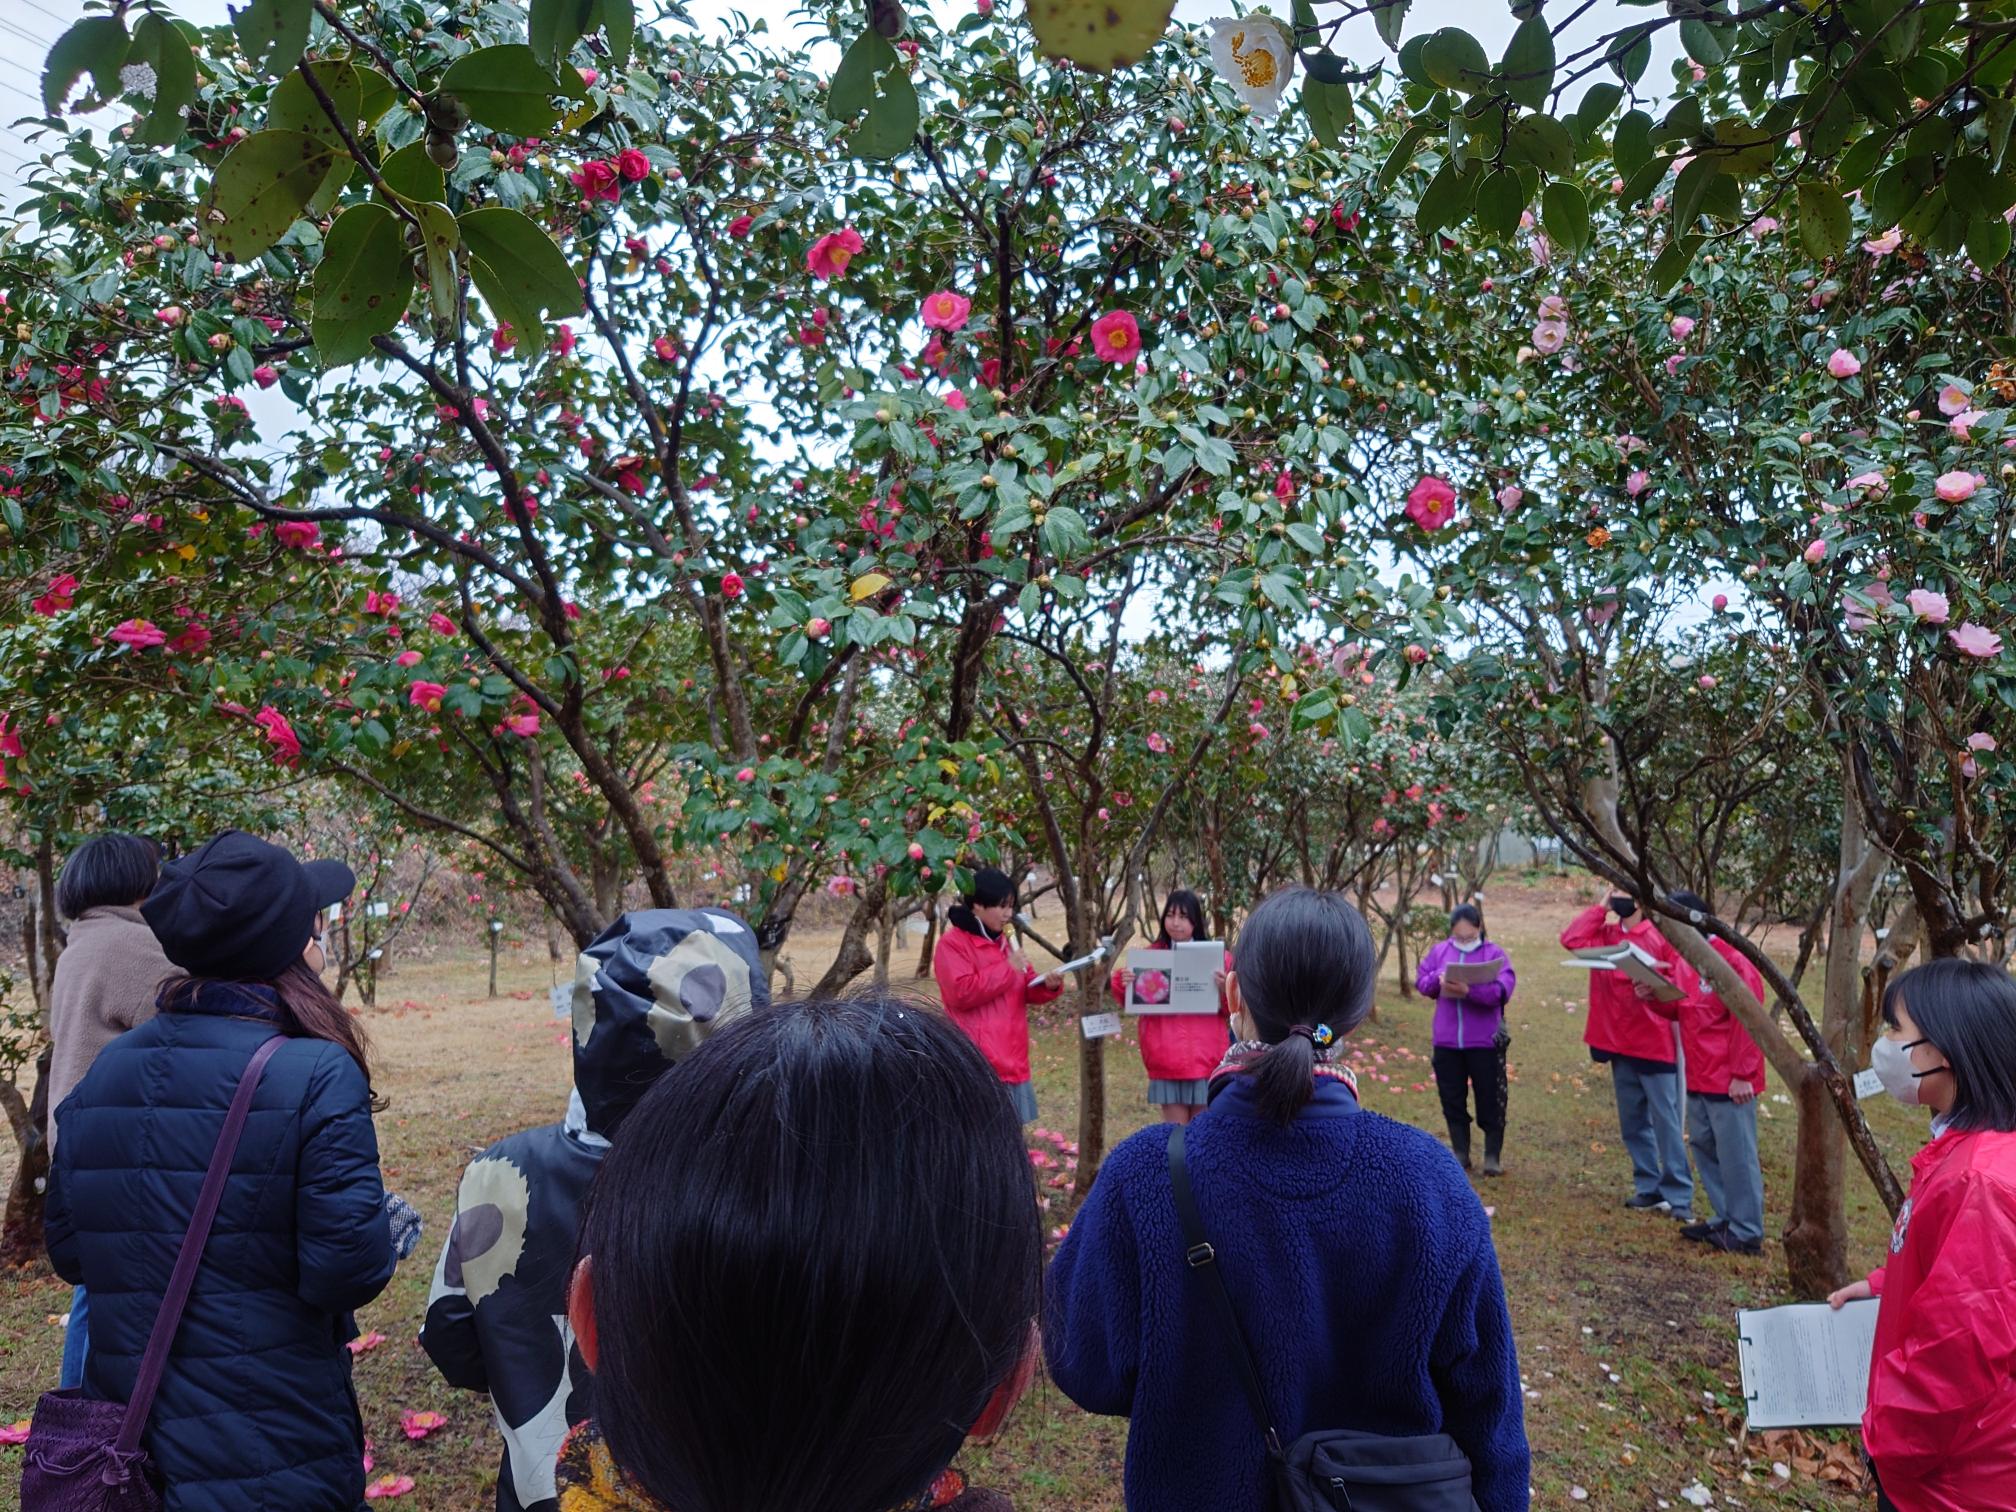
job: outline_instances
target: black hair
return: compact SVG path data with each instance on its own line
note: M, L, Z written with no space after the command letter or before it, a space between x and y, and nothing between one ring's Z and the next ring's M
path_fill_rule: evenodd
M910 1503L946 1466L996 1394L1027 1363L1039 1304L1041 1234L1018 1117L988 1063L965 1034L934 1010L873 995L790 1004L738 1018L661 1076L628 1117L589 1192L581 1243L590 1261L598 1343L596 1414L614 1460L649 1495L680 1512L852 1512Z
M1696 893L1685 889L1668 892L1668 901L1681 909L1706 915L1714 913L1712 906Z
M67 858L57 883L56 904L63 918L74 921L90 908L135 905L151 894L159 878L160 852L155 842L143 836L112 831L86 839Z
M1481 911L1477 906L1471 903L1463 903L1453 909L1450 915L1450 927L1452 931L1457 924L1466 922L1478 928L1481 937L1487 936Z
M1198 894L1191 890L1177 889L1170 892L1165 900L1158 930L1157 947L1165 947L1171 942L1165 922L1169 912L1179 913L1191 922L1193 940L1202 941L1209 938L1202 901Z
M1947 1116L1949 1127L1962 1130L2016 1131L2016 980L2001 966L1960 958L1942 958L1925 962L1899 975L1886 987L1881 1012L1885 1023L1897 1027L1897 1007L1901 1001L1922 1036L1944 1054L1952 1069L1957 1095Z
M1377 959L1370 931L1361 915L1341 894L1296 887L1273 893L1251 912L1239 932L1235 953L1238 994L1261 1039L1272 1047L1249 1067L1263 1114L1285 1125L1309 1102L1313 1093L1315 1046L1307 1036L1289 1033L1293 1027L1327 1025L1340 1040L1363 1022L1372 1005Z
M974 870L967 900L971 906L990 907L1015 902L1016 892L1015 885L1005 872L995 868L982 867Z

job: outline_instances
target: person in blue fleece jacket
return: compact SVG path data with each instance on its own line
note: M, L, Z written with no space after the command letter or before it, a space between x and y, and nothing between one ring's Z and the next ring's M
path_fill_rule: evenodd
M1210 1107L1189 1126L1186 1154L1198 1202L1284 1443L1315 1429L1351 1429L1389 1435L1449 1433L1472 1462L1475 1500L1483 1512L1521 1512L1528 1507L1530 1462L1514 1342L1487 1216L1453 1156L1428 1134L1361 1108L1350 1072L1331 1060L1333 1049L1370 1011L1377 956L1363 919L1340 895L1293 888L1265 899L1242 928L1226 993L1241 1040L1213 1080ZM1150 1125L1113 1150L1049 1268L1044 1345L1052 1380L1085 1410L1131 1418L1125 1469L1126 1505L1135 1512L1261 1512L1269 1505L1265 1453L1227 1341L1188 1266L1167 1172L1167 1129Z

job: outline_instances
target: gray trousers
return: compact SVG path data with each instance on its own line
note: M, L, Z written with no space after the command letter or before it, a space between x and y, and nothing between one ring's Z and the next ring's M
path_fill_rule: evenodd
M1688 1132L1701 1184L1717 1217L1727 1222L1732 1238L1755 1241L1763 1238L1764 1191L1758 1148L1756 1100L1741 1104L1690 1093L1688 1101Z
M1676 1216L1692 1212L1693 1181L1688 1166L1681 1088L1677 1067L1648 1072L1621 1058L1610 1062L1622 1141L1632 1161L1636 1194L1641 1196L1656 1195L1668 1203Z

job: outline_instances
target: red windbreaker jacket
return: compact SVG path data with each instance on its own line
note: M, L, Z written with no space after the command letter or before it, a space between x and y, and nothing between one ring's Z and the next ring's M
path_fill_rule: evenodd
M1671 1021L1636 996L1633 981L1622 971L1598 970L1590 971L1589 1008L1583 1041L1593 1049L1672 1065L1676 1058ZM1559 936L1562 947L1572 950L1618 945L1626 940L1669 966L1678 960L1677 953L1648 920L1629 930L1605 922L1606 906L1598 903L1577 916Z
M989 939L953 925L944 930L934 952L933 969L947 1014L977 1044L1004 1085L1030 1081L1029 1040L1027 1006L1054 1000L1063 990L1036 985L1039 974L1033 969L1019 973L1009 960L1007 938Z
M1661 1015L1680 1024L1688 1092L1727 1096L1732 1080L1745 1080L1762 1095L1766 1068L1764 1053L1706 980L1676 953L1676 983L1686 988L1687 997L1671 1003L1654 1002L1648 1005ZM1718 938L1708 941L1762 1002L1764 994L1762 978L1756 967L1728 943Z

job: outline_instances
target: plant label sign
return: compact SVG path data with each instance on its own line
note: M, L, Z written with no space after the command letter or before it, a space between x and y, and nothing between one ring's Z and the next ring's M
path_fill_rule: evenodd
M1127 1014L1218 1014L1220 1006L1216 975L1225 962L1222 943L1201 941L1176 945L1166 949L1137 949L1127 952L1127 966L1133 974L1125 1005Z
M1081 1031L1084 1038L1088 1039L1118 1036L1122 1031L1122 1022L1120 1014L1108 1012L1088 1015L1081 1019Z

